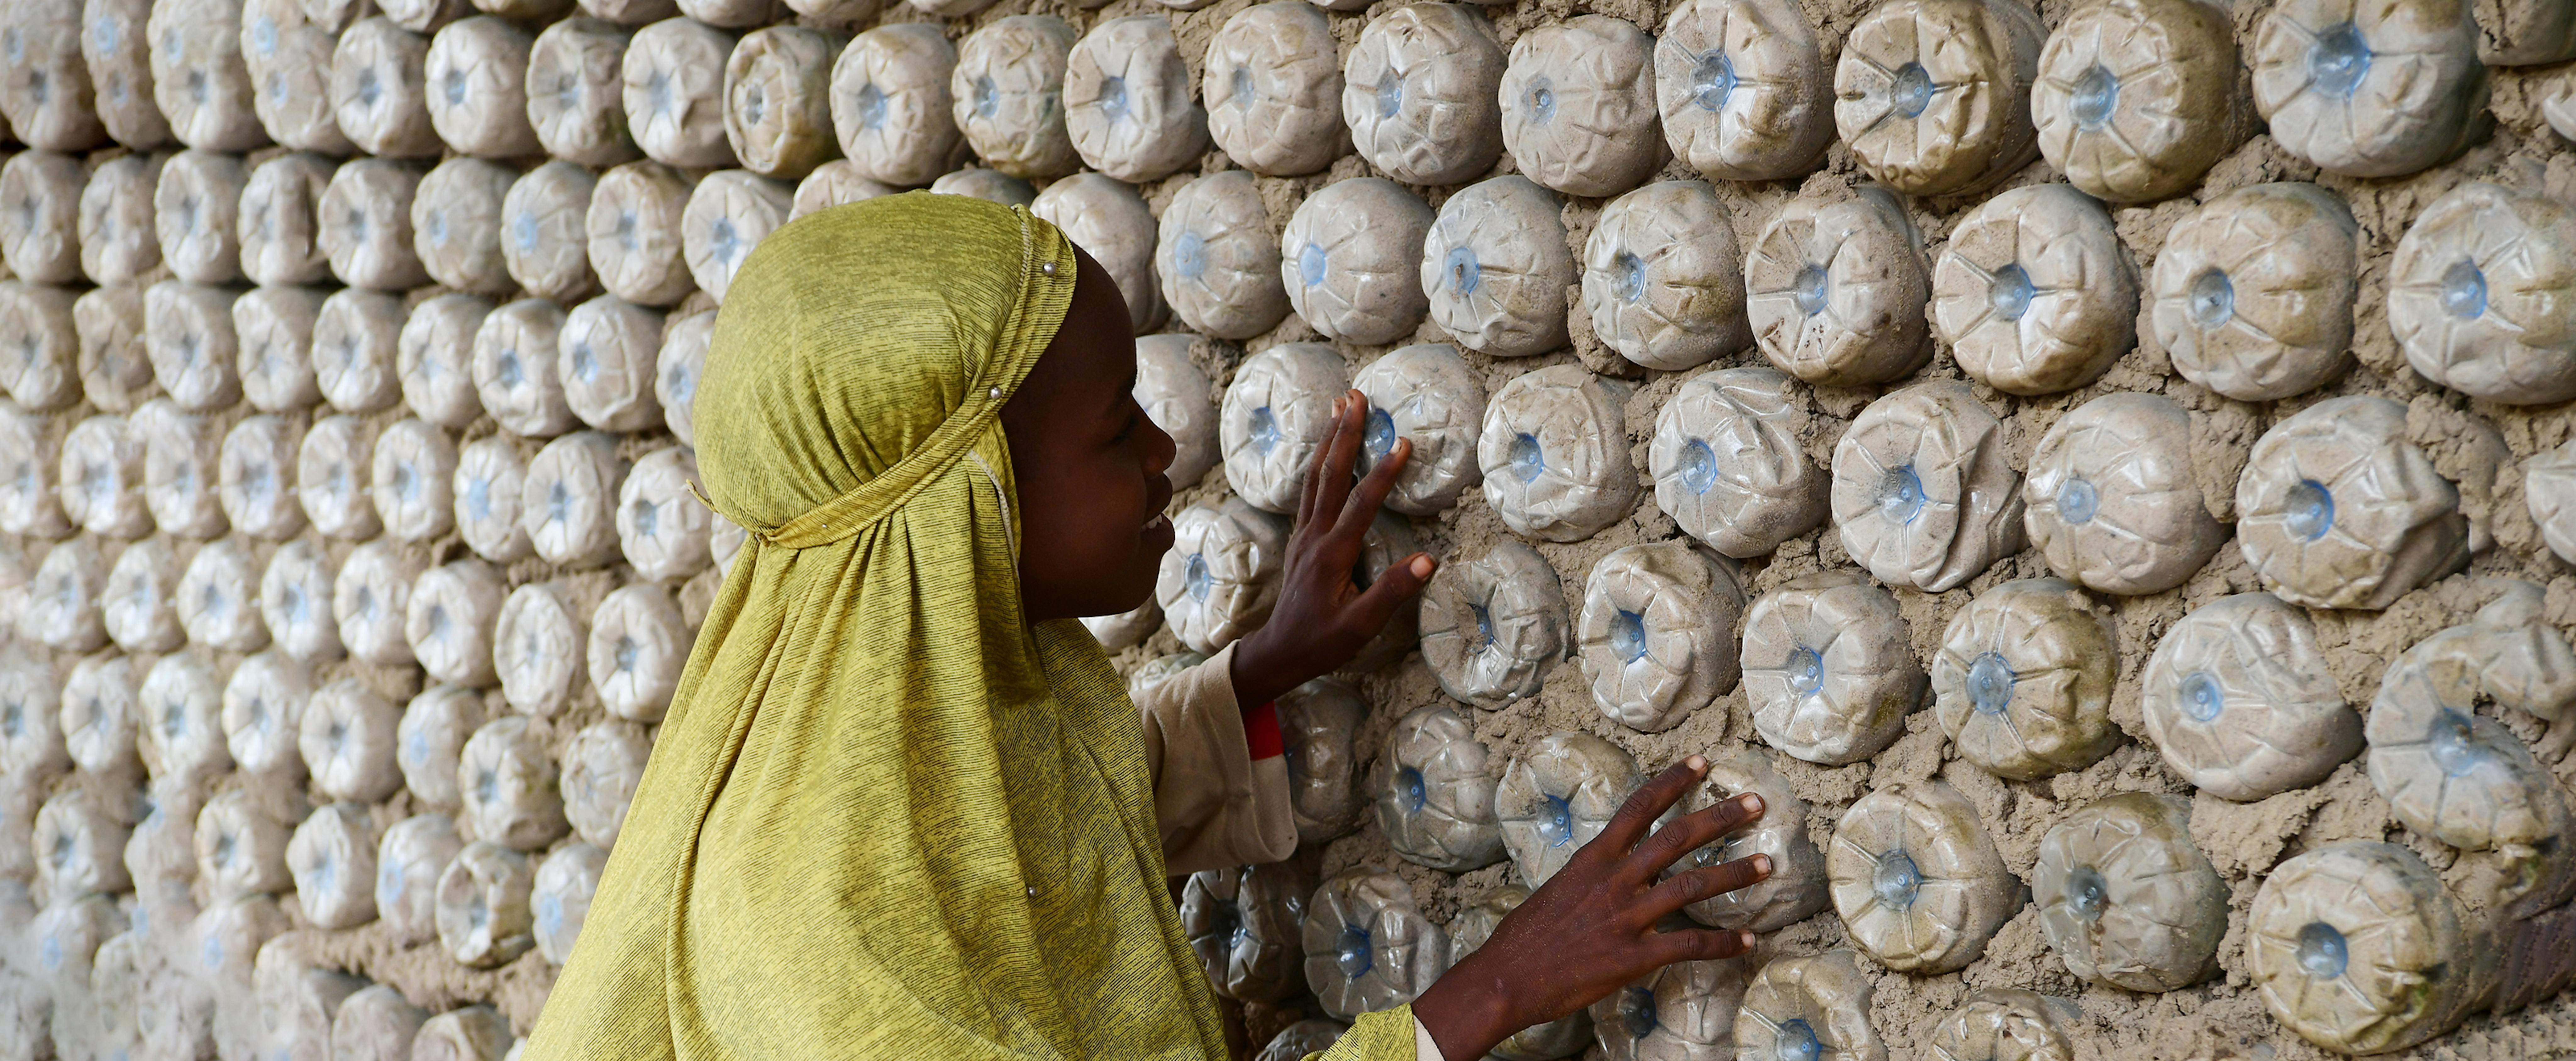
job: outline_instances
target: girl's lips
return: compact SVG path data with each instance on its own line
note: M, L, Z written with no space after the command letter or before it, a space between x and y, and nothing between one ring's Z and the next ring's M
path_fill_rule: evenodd
M1148 534L1170 530L1170 520L1167 514L1158 514L1142 524L1142 531Z

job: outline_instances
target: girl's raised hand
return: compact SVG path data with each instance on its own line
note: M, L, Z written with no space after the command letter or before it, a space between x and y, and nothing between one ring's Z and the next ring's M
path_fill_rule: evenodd
M1283 568L1281 591L1269 621L1236 644L1230 672L1239 705L1252 708L1348 663L1383 630L1399 608L1408 606L1437 566L1428 554L1417 553L1396 563L1364 589L1355 579L1367 532L1410 456L1410 442L1401 438L1368 475L1354 482L1353 473L1361 450L1369 404L1361 393L1353 389L1333 402L1331 432L1310 463Z
M1759 854L1662 878L1664 871L1687 854L1761 817L1761 798L1747 793L1653 829L1652 824L1706 774L1707 761L1696 754L1660 774L1632 795L1599 834L1497 926L1488 941L1450 970L1413 1003L1414 1014L1449 1059L1480 1059L1505 1038L1528 1027L1565 1016L1668 964L1739 956L1753 945L1752 933L1696 928L1657 932L1658 921L1694 902L1751 885L1773 872L1769 857Z

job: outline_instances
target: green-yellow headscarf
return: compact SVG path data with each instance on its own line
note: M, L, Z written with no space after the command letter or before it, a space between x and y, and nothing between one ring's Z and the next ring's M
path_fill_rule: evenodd
M1027 211L958 196L905 194L824 211L777 230L748 259L728 290L696 403L699 466L712 504L751 533L701 632L581 934L533 1034L528 1058L1224 1058L1221 1024L1168 898L1136 712L1094 640L1073 620L1025 624L1017 598L1012 468L997 416L1064 319L1077 272L1071 244Z

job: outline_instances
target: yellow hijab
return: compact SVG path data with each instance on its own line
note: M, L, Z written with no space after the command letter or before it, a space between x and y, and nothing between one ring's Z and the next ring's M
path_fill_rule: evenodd
M698 461L711 504L751 532L702 629L577 945L534 1029L527 1058L1224 1058L1221 1023L1167 894L1136 712L1094 640L1073 620L1025 624L1017 601L1012 466L997 415L1064 319L1077 271L1071 244L1025 210L958 196L905 194L824 211L777 230L749 257L727 293L696 402Z

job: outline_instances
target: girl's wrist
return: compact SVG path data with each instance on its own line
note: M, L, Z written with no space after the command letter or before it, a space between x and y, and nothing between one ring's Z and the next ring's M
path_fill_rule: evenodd
M1497 1045L1531 1023L1520 1019L1503 977L1487 973L1473 954L1449 971L1412 1003L1413 1014L1439 1047L1444 1058L1469 1061L1485 1057Z
M1229 678L1240 710L1249 710L1261 704L1274 701L1305 681L1282 673L1283 667L1274 660L1263 635L1269 629L1266 625L1236 642L1229 663Z

